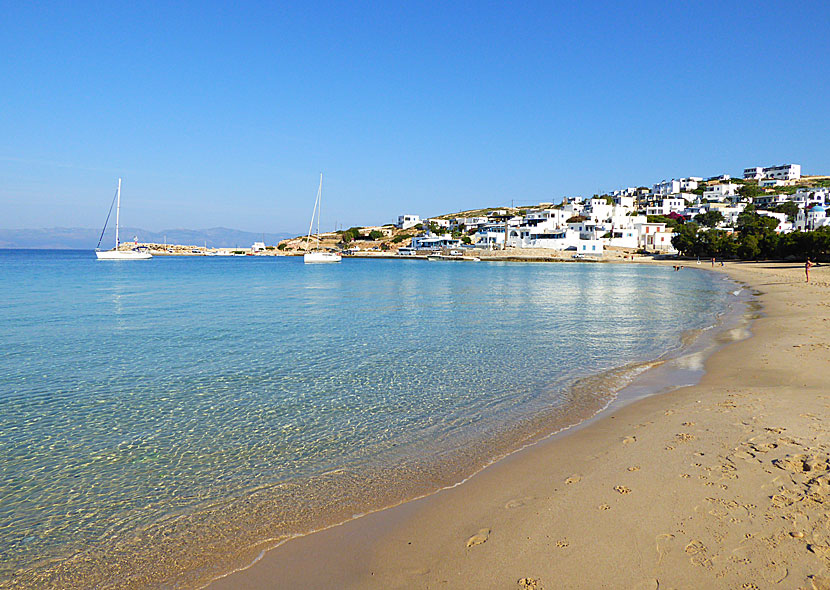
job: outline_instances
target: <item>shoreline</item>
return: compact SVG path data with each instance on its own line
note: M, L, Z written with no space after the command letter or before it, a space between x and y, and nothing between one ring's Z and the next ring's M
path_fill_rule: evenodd
M685 381L698 382L703 373L701 366L689 367L689 358L710 355L725 344L719 340L719 335L737 328L742 332L748 322L750 297L737 297L735 290L723 312L716 315L713 324L683 332L677 345L666 350L656 357L606 369L577 379L566 386L571 396L582 397L582 390L592 391L585 399L593 399L597 404L586 413L561 415L558 407L505 431L489 441L492 446L489 458L472 466L472 471L455 471L456 479L439 478L431 483L438 487L428 487L416 494L379 507L367 506L367 510L340 521L326 523L318 528L304 532L291 534L285 538L265 540L256 546L263 547L249 564L236 568L200 588L213 587L214 583L249 569L267 555L301 539L331 530L379 513L401 509L405 505L427 499L434 495L463 485L483 471L519 452L548 440L567 435L573 431L587 426L602 418L615 408L633 403L643 397L655 395L686 385ZM525 431L524 436L516 436L509 433ZM683 379L684 385L678 385L676 379ZM743 287L732 280L739 291ZM536 261L522 261L510 260L510 262L540 262ZM436 466L436 473L443 470Z
M456 553L460 546L461 554L452 558L422 555L424 573L406 580L401 579L405 565L413 560L407 558L401 564L398 556L389 554L390 539L395 536L394 531L412 526L421 519L412 516L417 513L437 511L451 503L449 496L465 495L473 490L478 501L472 503L477 505L498 492L494 489L486 489L488 484L479 482L500 479L500 473L514 469L512 465L537 462L550 463L549 457L525 458L531 456L550 454L564 460L563 455L578 453L573 441L583 438L603 438L593 433L605 430L622 415L638 414L655 405L667 405L678 399L693 396L697 390L712 388L712 380L723 379L724 356L734 356L733 349L741 345L753 347L763 346L765 339L755 334L752 338L719 350L706 361L707 371L699 384L640 399L624 407L612 402L610 409L603 412L603 416L590 419L565 433L545 439L499 460L471 477L464 483L407 503L390 508L299 538L269 551L250 568L231 574L214 582L210 588L275 588L305 581L316 581L315 576L321 576L319 583L358 588L378 586L389 587L427 587L435 583L435 577L429 574L443 564L462 565L477 552L464 547L465 538L452 541L459 546L451 547L448 540L442 537L441 531L420 530L415 537L430 539L429 546L444 546L451 553ZM800 264L740 263L730 262L725 268L715 267L716 273L725 271L737 281L758 288L770 274L782 274L788 279L784 284L798 285L798 279L804 279ZM305 552L315 555L315 563L326 562L325 573L321 572L319 567L306 568ZM514 587L518 578L488 585L486 579L475 582L483 587ZM555 491L574 488L562 482L575 479L566 475L548 486ZM458 521L454 512L442 516L439 522L445 523ZM538 472L553 469L549 466L540 470L538 465L532 470L530 480L539 480ZM769 291L762 289L761 299L765 309L769 307ZM384 554L383 564L377 566L370 556ZM488 540L481 544L482 548L495 546L487 533ZM508 530L516 528L516 523L506 522L502 527ZM555 586L564 582L548 579L544 583ZM536 496L549 496L542 485ZM827 274L814 275L816 281L826 280ZM579 581L573 579L568 581L569 586L579 587ZM806 286L811 289L826 287L826 283ZM549 551L545 555L549 561L556 554ZM490 554L487 563L493 560L500 561ZM760 322L773 321L774 313L772 319L765 317ZM467 579L455 579L461 583L469 583ZM509 478L515 488L515 476ZM514 546L510 552L523 549ZM480 553L491 553L483 548ZM347 548L342 545L348 539ZM686 433L694 440L695 435ZM560 449L570 448L566 453ZM346 552L348 559L341 557ZM768 270L760 272L762 266ZM463 489L463 494L455 490ZM355 537L361 539L356 544ZM503 487L503 480L498 487Z

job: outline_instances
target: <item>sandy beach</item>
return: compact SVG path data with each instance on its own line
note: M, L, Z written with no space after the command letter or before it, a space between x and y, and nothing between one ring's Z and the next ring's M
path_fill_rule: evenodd
M599 588L830 588L830 432L821 424L830 418L830 267L814 267L810 284L805 284L803 264L729 263L716 269L757 290L763 316L752 323L752 337L726 345L706 361L706 373L698 385L656 395L609 412L586 427L541 442L500 461L456 487L289 542L269 552L252 567L212 583L211 589L237 588Z

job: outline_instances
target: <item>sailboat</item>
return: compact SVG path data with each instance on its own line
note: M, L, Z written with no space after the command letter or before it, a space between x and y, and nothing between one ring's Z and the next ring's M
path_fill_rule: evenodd
M340 253L330 252L320 249L319 242L319 222L321 206L322 186L323 176L321 172L320 178L320 182L308 233L304 258L304 263L332 263L342 261ZM309 251L308 249L310 242L311 234L314 223L315 214L317 218L317 223L316 242L314 250Z
M103 251L99 250L103 237L112 209L112 204L111 206L95 252L98 260L145 260L153 257L148 251L132 250L119 250L119 236L121 181L121 177L118 180L118 186L115 199L116 203L115 245L113 250Z

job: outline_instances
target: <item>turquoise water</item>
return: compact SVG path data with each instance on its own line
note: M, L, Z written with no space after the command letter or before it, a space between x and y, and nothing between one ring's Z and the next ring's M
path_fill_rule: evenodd
M405 260L344 260L340 265L305 265L298 258L157 258L144 262L96 261L92 252L0 251L0 345L0 573L0 586L65 587L192 587L250 559L261 548L287 537L452 483L536 433L586 417L606 403L614 387L570 387L578 379L654 359L679 347L684 331L709 327L726 307L733 284L706 272L640 265L569 264L445 263Z

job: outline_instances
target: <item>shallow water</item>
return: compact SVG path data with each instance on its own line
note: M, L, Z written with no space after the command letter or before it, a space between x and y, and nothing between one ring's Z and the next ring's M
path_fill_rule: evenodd
M297 258L157 258L144 262L97 261L91 252L0 251L0 275L4 296L0 306L0 454L0 560L0 586L65 587L193 587L248 561L262 548L285 538L454 483L497 456L552 428L573 423L599 410L640 365L680 347L682 333L711 326L728 303L735 285L705 272L642 265L445 263L405 260L345 260L339 265L305 265Z

